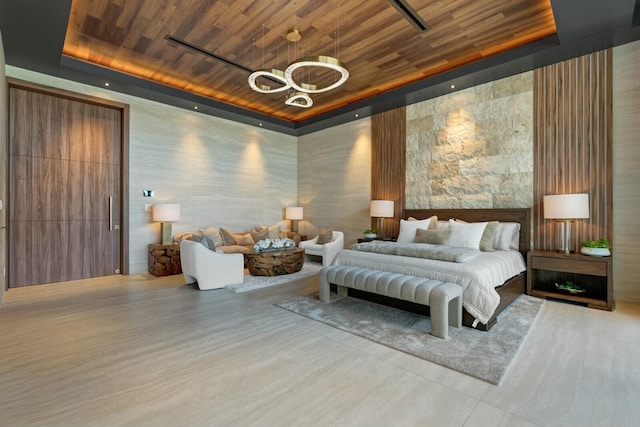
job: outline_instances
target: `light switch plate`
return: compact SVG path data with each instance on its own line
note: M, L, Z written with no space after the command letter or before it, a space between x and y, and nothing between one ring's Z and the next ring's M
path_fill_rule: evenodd
M152 206L154 205L151 204L145 204L144 206L144 210L146 211L150 211L152 210Z

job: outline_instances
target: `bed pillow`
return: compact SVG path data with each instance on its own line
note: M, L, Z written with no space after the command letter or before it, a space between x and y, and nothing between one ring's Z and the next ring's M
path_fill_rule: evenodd
M414 242L416 235L416 231L418 228L425 229L434 229L437 222L437 217L435 216L430 217L430 218L422 220L407 220L401 219L400 223L400 227L399 234L397 240L398 243L409 243Z
M414 240L415 243L426 243L436 245L443 245L447 244L451 231L451 229L438 230L420 229L420 228L416 230L416 236Z
M499 221L489 221L482 236L479 247L480 250L486 252L495 252L494 244L498 230L499 225ZM466 224L470 224L467 222L456 218L456 222Z
M498 227L498 230L495 237L494 246L495 250L503 250L507 251L512 250L519 250L520 230L520 223L506 222L501 222Z
M455 247L462 247L474 249L479 249L480 242L485 229L487 225L487 222L482 222L465 224L450 218L449 223L451 229L451 233L447 242L447 245Z

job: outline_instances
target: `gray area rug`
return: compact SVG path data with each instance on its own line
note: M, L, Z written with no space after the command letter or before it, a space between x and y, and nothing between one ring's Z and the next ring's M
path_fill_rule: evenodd
M488 333L465 327L459 328L449 327L449 339L445 340L429 335L431 320L427 317L359 299L350 297L339 298L332 293L332 302L328 304L319 302L317 294L303 297L298 297L279 302L276 306L404 352L497 385L506 373L530 331L542 307L544 300L522 294L500 317L496 325Z
M251 276L246 268L243 283L227 285L224 289L228 290L235 293L240 293L268 287L290 282L301 279L319 275L319 272L322 267L321 263L305 260L304 264L301 270L292 274L276 276Z

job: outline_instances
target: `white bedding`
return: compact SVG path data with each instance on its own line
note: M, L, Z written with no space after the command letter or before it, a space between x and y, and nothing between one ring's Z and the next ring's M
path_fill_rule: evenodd
M500 298L495 288L501 286L508 280L526 270L525 262L520 252L499 250L494 252L483 252L475 258L461 263L366 252L346 249L339 252L335 259L334 264L360 267L416 276L454 283L461 285L463 289L463 305L472 316L485 325L499 306Z

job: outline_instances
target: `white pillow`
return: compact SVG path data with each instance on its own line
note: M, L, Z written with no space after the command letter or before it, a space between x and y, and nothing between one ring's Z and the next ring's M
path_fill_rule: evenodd
M457 222L453 219L449 219L449 224L451 228L451 233L447 245L455 247L462 247L474 249L479 249L480 242L485 229L487 225L487 222L472 223L466 224Z
M401 219L400 223L400 227L399 234L397 240L398 243L410 243L414 242L416 232L418 228L425 229L433 229L432 222L434 225L437 220L437 216L433 216L429 218L424 220L407 220Z
M436 224L436 230L440 231L445 230L449 230L450 228L449 221L437 221Z
M520 223L500 222L495 236L494 247L497 250L503 250L507 251L512 250L519 250L520 230Z

